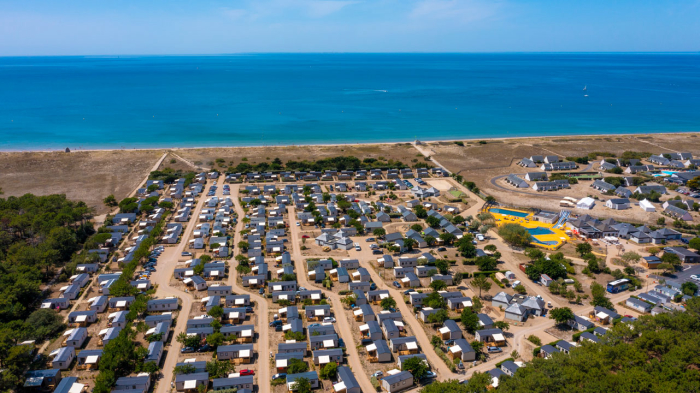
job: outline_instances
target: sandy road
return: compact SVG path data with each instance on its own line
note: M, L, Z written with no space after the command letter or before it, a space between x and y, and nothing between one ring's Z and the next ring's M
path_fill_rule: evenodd
M336 328L346 344L346 358L363 392L372 392L376 391L369 378L365 373L362 366L357 349L354 345L353 333L347 320L347 316L345 312L339 295L323 289L322 290L326 298L330 300L337 320L336 324ZM290 253L296 266L295 268L297 276L298 285L311 289L316 287L311 286L305 273L304 264L306 257L303 256L300 249L300 228L296 226L296 215L294 206L288 206L288 214L289 218L292 249Z
M237 246L238 242L242 240L241 231L243 228L243 218L245 214L240 204L239 197L240 185L231 185L231 193L230 197L233 202L238 218L233 241L234 255L229 261L229 278L227 284L231 286L234 291L242 294L247 293L254 300L258 307L256 314L258 324L257 328L258 332L258 338L257 342L258 348L257 371L258 391L262 392L269 391L269 381L271 381L270 368L270 362L268 356L270 351L269 340L269 328L268 323L269 317L268 304L266 299L241 287L237 283L238 272L234 269L237 264L234 256L240 254L240 250Z
M207 198L206 193L208 187L213 181L207 180L203 194L201 194L195 208L192 212L191 217L183 231L180 243L173 247L166 247L160 258L157 270L151 277L152 282L158 285L156 296L162 298L174 296L181 299L181 309L178 315L177 322L172 334L173 338L165 359L162 370L163 377L155 390L156 393L164 393L172 390L170 386L170 382L173 377L173 371L177 363L181 347L181 344L175 340L178 335L186 330L186 324L194 300L192 295L183 291L169 286L170 280L176 267L178 260L188 243L188 240L197 224L197 220ZM216 195L219 195L222 190L220 186ZM219 180L223 180L222 176Z

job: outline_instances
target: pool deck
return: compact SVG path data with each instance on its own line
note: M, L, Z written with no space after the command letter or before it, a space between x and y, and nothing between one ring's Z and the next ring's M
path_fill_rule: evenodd
M552 232L551 234L537 235L533 235L533 238L543 243L533 242L533 244L546 249L554 250L561 246L565 242L570 240L570 237L561 228L554 228L554 224L550 224L537 221L531 219L532 213L521 211L514 209L500 209L521 213L527 213L528 217L521 217L489 211L494 217L498 226L499 226L509 223L515 223L527 228L545 228Z

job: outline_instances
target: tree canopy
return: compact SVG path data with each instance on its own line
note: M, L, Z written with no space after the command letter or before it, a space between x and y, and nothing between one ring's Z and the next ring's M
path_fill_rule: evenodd
M505 224L498 229L498 235L503 238L504 241L510 245L516 247L526 247L530 245L532 237L525 227L514 223Z
M563 392L690 392L700 390L700 373L697 367L700 361L700 299L694 298L688 302L687 312L662 313L656 316L645 315L633 324L633 328L624 323L619 323L610 329L599 344L584 342L569 354L555 353L551 359L536 358L526 367L519 369L514 377L501 378L498 392L546 392L550 393Z

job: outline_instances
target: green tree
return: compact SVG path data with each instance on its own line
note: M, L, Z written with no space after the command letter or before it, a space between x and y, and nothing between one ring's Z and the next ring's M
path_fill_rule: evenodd
M173 371L174 375L190 374L194 373L198 370L192 365L187 363L185 364L176 366Z
M683 293L684 294L690 296L695 296L698 290L698 286L694 283L689 281L687 281L682 284L681 289Z
M305 361L297 359L290 359L288 363L288 368L287 373L289 374L293 374L302 373L308 371L309 367L307 363Z
M566 307L560 308L553 308L549 313L549 318L554 320L558 324L565 324L570 320L574 319L574 313L570 308Z
M433 335L431 338L431 345L434 347L440 347L443 343L442 339L438 336L437 335Z
M482 292L482 290L489 291L492 285L490 281L484 276L482 275L483 276L478 276L473 279L472 279L471 283L474 287L479 289L479 298L481 298Z
M311 393L312 391L309 379L303 377L302 377L295 379L293 387L295 392L300 393Z
M329 362L321 369L320 376L321 379L335 379L337 375L337 368L338 366L336 362Z
M378 238L381 238L386 235L386 230L382 228L375 228L372 233L373 233L374 236Z
M446 233L441 233L439 236L440 240L442 240L444 244L449 246L453 244L457 238L454 234L445 232Z
M235 366L228 361L211 360L207 362L205 367L207 372L211 378L222 378L235 371Z
M508 322L502 321L498 321L494 322L494 327L498 328L502 330L506 331L509 329L510 325Z
M524 248L530 245L532 237L530 233L527 229L517 224L512 223L508 223L498 228L498 235L508 244L514 247L520 247Z
M423 359L416 357L412 357L402 362L402 371L409 371L413 375L414 381L418 382L421 379L425 376L428 370L428 366L426 364Z
M449 319L449 315L445 309L439 309L438 311L428 316L427 321L430 323L437 324L441 324L448 319Z
M676 267L680 266L682 264L680 258L677 254L669 252L664 252L664 253L660 258L663 263L667 263L672 265Z
M635 252L631 251L627 252L626 252L620 256L620 259L627 264L630 264L637 263L641 260L641 256Z
M435 266L441 274L447 274L449 270L449 265L447 261L440 259L439 259L435 262Z
M416 232L420 233L423 229L421 225L419 224L414 224L410 226L410 229L414 230Z
M48 309L36 309L26 320L25 325L28 329L26 331L29 337L36 340L43 340L55 337L58 333L64 329L66 325L63 323L63 319L56 311Z
M474 334L479 328L479 319L477 314L473 312L470 308L465 307L461 312L460 319L466 331L470 333L470 334Z
M411 238L405 238L404 240L403 238L404 246L408 251L412 251L415 246L417 246L417 241Z
M208 315L214 318L220 318L224 315L224 311L222 307L220 306L214 306L208 311Z
M498 262L495 258L487 256L476 257L475 263L479 268L480 271L492 271L497 269Z
M525 287L521 284L517 284L513 289L518 293L521 294L525 294L527 291Z
M224 340L224 338L223 334L219 332L216 332L212 334L208 336L207 336L206 340L207 344L208 344L215 348L223 344Z
M689 247L697 251L700 251L700 237L695 237L689 241Z
M383 299L382 299L380 303L380 305L383 310L387 310L391 308L396 308L396 301L391 297L387 297Z
M425 219L426 225L427 223L430 227L435 228L439 227L440 223L440 219L434 216L429 216Z
M581 257L592 252L593 248L591 244L584 242L585 243L580 243L576 245L576 251Z
M445 289L447 286L447 284L443 281L439 280L435 280L430 283L430 288L437 292L438 291Z
M114 195L112 194L111 194L106 197L103 200L104 205L108 207L114 207L118 205L118 203Z

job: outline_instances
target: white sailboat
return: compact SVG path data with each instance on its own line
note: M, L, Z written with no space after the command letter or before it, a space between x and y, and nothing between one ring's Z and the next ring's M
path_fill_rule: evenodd
M588 85L584 86L583 91L587 91L587 86ZM588 97L588 94L584 94L584 97Z

